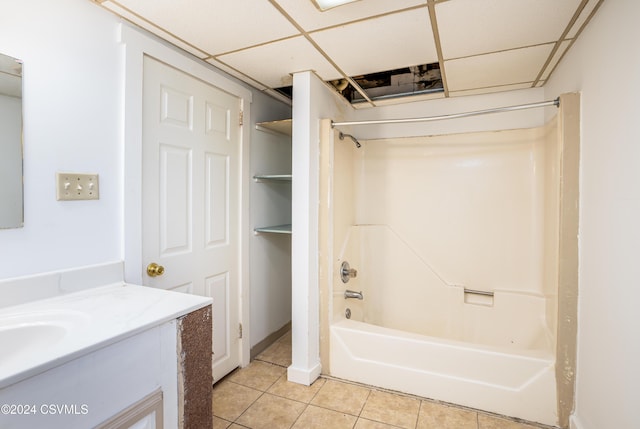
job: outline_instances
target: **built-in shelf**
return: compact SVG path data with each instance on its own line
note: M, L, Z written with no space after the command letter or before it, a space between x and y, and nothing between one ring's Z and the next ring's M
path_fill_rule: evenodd
M255 227L254 232L259 233L263 233L286 234L291 234L291 228L292 228L291 224L284 224L286 225L281 225L262 227L256 228Z
M266 129L282 134L289 135L287 136L292 136L292 119L288 119L284 120L264 122L256 123L256 127L260 127Z
M286 182L291 182L292 180L292 175L290 174L284 174L280 175L276 174L257 174L253 176L254 180L259 181L263 181Z
M262 122L256 124L256 129L277 136L277 141L282 142L287 142L290 146L292 131L292 119L285 120ZM292 174L256 174L252 177L256 182L287 183L292 184ZM276 225L254 228L254 233L283 234L291 235L291 224ZM279 168L275 171L284 171ZM285 217L282 221L287 221Z

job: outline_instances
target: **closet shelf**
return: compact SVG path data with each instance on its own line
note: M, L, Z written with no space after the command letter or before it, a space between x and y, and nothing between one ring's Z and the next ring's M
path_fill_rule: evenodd
M285 225L280 225L263 227L255 228L254 231L256 233L263 233L286 234L291 234L292 228L291 224L283 224Z
M261 128L269 130L277 133L286 135L288 136L292 136L292 119L287 119L285 120L262 122L256 124L256 128Z
M274 144L288 143L286 147L290 150L292 130L292 119L256 123L256 129L260 131L274 136L265 140ZM257 173L252 177L256 182L273 183L281 183L287 185L292 184L292 174L265 174ZM280 234L291 235L292 231L291 224L283 224L279 225L258 227L254 228L254 234ZM271 171L292 171L288 168L283 168L280 166ZM275 158L264 159L270 165L276 164ZM268 195L264 193L269 191L260 191L257 186L256 192L262 192L260 195ZM281 220L287 221L290 217L290 215Z
M262 181L285 182L291 182L292 180L292 175L290 174L284 174L280 175L276 174L257 174L253 176L253 177L255 181Z

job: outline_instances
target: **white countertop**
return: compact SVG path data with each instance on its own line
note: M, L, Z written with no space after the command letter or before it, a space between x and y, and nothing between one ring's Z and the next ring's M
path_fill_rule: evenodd
M69 294L0 309L0 389L86 354L182 316L211 304L211 298L128 284L121 282Z

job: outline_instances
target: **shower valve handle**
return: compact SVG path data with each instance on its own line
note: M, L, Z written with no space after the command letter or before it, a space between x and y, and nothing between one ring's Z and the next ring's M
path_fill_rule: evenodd
M357 277L357 271L356 269L352 269L347 261L343 261L341 265L340 273L341 279L343 283L347 283L348 282L350 278L354 278Z

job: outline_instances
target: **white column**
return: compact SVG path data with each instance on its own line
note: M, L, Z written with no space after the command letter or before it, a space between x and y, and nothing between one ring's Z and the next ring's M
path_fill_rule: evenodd
M292 183L292 364L288 369L288 380L300 384L309 385L320 375L321 369L319 353L319 311L318 270L318 190L319 125L317 108L312 103L314 76L309 72L294 74L293 83L292 174L293 178Z

